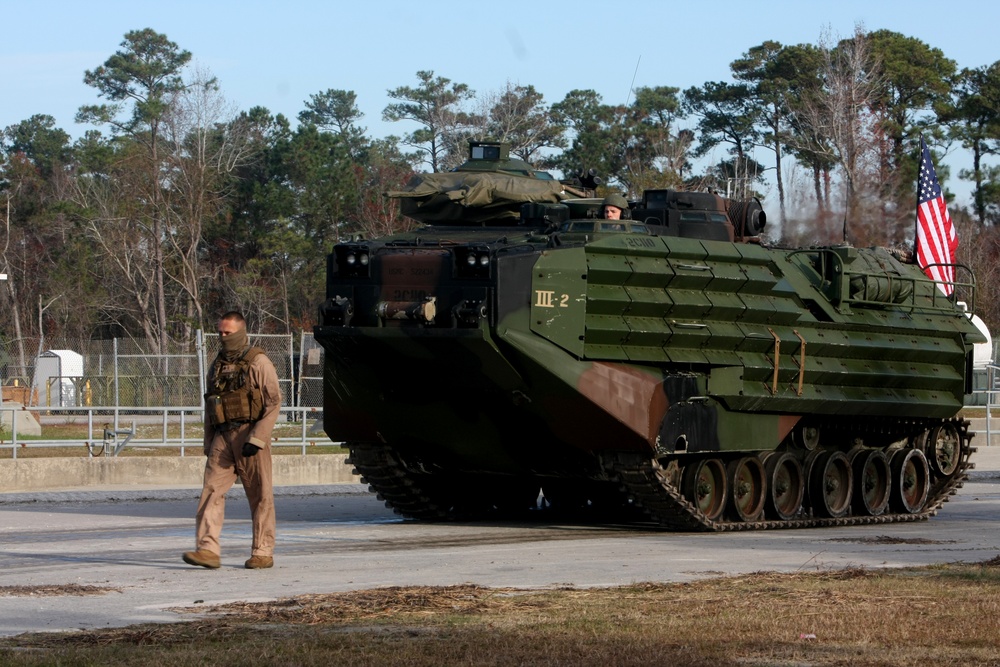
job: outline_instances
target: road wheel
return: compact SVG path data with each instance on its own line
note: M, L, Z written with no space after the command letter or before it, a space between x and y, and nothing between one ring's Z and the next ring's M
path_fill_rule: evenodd
M722 513L726 505L727 492L726 471L720 459L702 459L686 466L684 472L683 494L709 520L716 520Z

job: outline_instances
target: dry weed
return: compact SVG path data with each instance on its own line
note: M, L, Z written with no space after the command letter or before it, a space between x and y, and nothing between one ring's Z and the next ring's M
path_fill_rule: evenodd
M59 585L36 585L0 586L0 597L32 597L100 595L111 592L120 592L118 588L73 584L63 584Z
M206 616L192 622L81 633L65 636L33 635L0 642L0 663L21 665L50 664L55 655L64 663L154 666L198 664L393 665L633 665L666 664L688 667L707 665L873 665L901 667L931 664L1000 665L995 619L1000 615L1000 574L990 569L1000 566L1000 557L983 563L908 570L868 570L859 568L813 573L783 574L767 572L686 583L642 583L614 589L493 589L470 585L445 587L396 587L341 593L303 595L266 603L240 603L193 610ZM38 654L4 651L12 646L42 650Z

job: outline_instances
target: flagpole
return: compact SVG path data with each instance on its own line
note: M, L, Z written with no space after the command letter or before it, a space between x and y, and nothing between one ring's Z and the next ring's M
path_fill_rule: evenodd
M912 255L913 263L920 267L918 256L919 230L920 223L919 219L920 197L920 187L918 179L915 195L914 226L914 239L912 249ZM921 156L923 151L924 141L922 134L919 137L919 149Z

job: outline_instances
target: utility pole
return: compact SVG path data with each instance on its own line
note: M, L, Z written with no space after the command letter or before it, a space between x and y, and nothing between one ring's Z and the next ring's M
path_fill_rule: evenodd
M2 416L3 402L3 392L2 388L4 383L3 378L4 377L0 377L0 416ZM7 281L7 273L0 273L0 281Z

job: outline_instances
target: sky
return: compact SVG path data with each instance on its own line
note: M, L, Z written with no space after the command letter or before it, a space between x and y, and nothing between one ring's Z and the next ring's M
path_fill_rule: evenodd
M37 114L50 114L74 139L91 127L73 121L79 106L105 102L82 78L119 49L126 32L151 27L193 55L192 63L217 77L222 93L237 112L261 105L294 121L310 96L333 88L354 91L370 137L400 136L416 128L412 124L382 122L382 110L391 102L387 90L417 84L416 71L427 70L482 93L498 92L509 83L534 86L551 105L575 89L593 89L609 104L628 103L633 87L666 85L682 89L730 79L729 63L767 39L786 44L832 42L850 36L859 24L869 31L889 29L938 48L961 67L980 67L1000 59L996 38L1000 6L978 0L951 0L947 2L881 0L821 2L811 0L683 2L671 0L622 0L615 2L540 0L501 0L468 2L367 0L343 1L174 0L170 2L93 0L0 0L0 17L6 29L0 37L0 130ZM944 159L954 174L970 160L956 148ZM969 190L954 177L946 183L963 201Z

